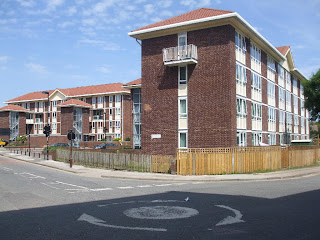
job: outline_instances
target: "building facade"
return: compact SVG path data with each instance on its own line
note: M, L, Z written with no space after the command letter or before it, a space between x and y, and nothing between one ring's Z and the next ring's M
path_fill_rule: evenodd
M74 88L51 90L46 95L42 92L30 93L8 101L8 106L0 109L0 134L10 132L10 140L21 134L43 135L43 128L49 121L52 131L52 136L66 136L69 129L73 129L78 141L96 141L105 138L109 140L119 137L123 139L130 137L134 148L141 148L143 153L154 154L175 154L177 149L273 145L286 144L289 140L309 138L309 113L304 107L304 96L301 81L306 79L295 66L290 46L275 47L262 36L236 12L202 8L134 30L128 34L141 42L141 78L124 85L120 83Z
M5 102L9 105L0 109L0 118L1 124L0 129L7 133L2 136L6 139L13 140L22 135L43 136L44 126L49 123L51 130L51 137L57 137L62 136L65 138L71 128L76 134L76 141L97 141L104 139L111 141L115 138L120 138L124 139L132 137L132 125L127 123L131 118L131 110L129 116L127 113L129 108L131 109L131 100L130 91L123 88L123 84L119 83L109 84L63 89L58 89L45 92L35 92L26 94Z
M129 35L141 41L142 61L141 105L141 143L143 151L157 154L161 153L174 154L177 148L196 148L219 147L273 145L286 143L289 135L291 139L307 139L309 132L309 115L304 106L303 88L300 82L306 78L295 68L291 51L289 46L276 48L262 36L238 14L230 11L203 8L132 31Z

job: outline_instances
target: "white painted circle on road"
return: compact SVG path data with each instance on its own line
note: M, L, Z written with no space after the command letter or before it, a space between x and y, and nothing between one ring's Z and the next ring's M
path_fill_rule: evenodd
M175 219L188 218L199 214L199 212L195 209L183 207L173 206L156 206L152 207L145 207L135 208L129 209L125 211L124 212L125 215L132 218L143 219Z

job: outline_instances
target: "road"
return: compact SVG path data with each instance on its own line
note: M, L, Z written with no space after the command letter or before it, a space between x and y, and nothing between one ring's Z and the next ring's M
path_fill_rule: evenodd
M70 173L25 162L4 157L0 157L0 239L139 239L320 239L319 219L320 209L319 201L320 197L320 175L315 176L275 181L219 182L172 182L108 179L104 178L85 177Z

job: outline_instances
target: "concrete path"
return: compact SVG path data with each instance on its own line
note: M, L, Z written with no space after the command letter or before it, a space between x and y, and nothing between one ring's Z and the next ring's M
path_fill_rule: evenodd
M288 170L284 170L266 173L246 174L238 174L216 175L204 175L196 176L192 175L186 176L166 174L152 173L147 173L123 171L119 171L103 169L89 168L78 165L74 165L71 169L69 164L61 162L50 160L43 160L23 155L12 153L8 150L4 148L0 148L0 155L11 158L31 163L53 168L89 177L108 178L132 179L141 180L150 180L173 181L247 181L276 180L292 178L303 177L311 176L320 174L320 166L302 168L298 169Z

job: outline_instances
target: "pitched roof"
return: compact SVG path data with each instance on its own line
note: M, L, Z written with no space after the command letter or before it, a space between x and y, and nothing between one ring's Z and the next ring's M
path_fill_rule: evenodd
M121 87L124 85L121 83L111 83L113 84L108 84L96 85L80 87L63 89L59 89L61 92L67 96L76 96L91 95L108 93L123 92L129 92Z
M21 96L15 98L8 101L6 102L16 102L23 101L40 100L44 100L48 98L48 95L43 93L41 92L43 91L38 91L40 92L34 92L25 94ZM54 92L53 90L49 90L49 95L53 93Z
M130 92L127 90L122 88L123 84L121 83L111 83L113 84L108 84L96 85L80 87L62 89L58 88L55 90L48 90L50 96L53 93L58 90L62 93L67 97L83 96L88 95L95 95L122 92ZM40 92L34 92L23 95L7 101L7 103L14 102L30 101L35 100L46 100L48 96L47 94L43 94L42 91L38 91Z
M92 108L92 105L91 105L80 100L74 99L70 99L72 100L69 100L65 102L61 103L56 106L61 107L68 107L75 106L88 108Z
M141 84L141 78L140 78L138 79L137 79L133 81L129 82L125 84L124 85L124 86L133 85L137 85Z
M1 108L0 107L0 112L7 111L23 112L28 112L29 110L20 106L16 105L8 105L6 106L5 106Z
M168 25L173 24L190 21L193 20L222 15L230 13L233 13L233 11L222 10L216 9L205 8L201 8L193 11L182 14L165 20L148 25L132 31L133 32L152 28L165 26Z
M287 53L290 48L290 46L283 46L279 47L276 47L277 50L284 56L286 56Z

